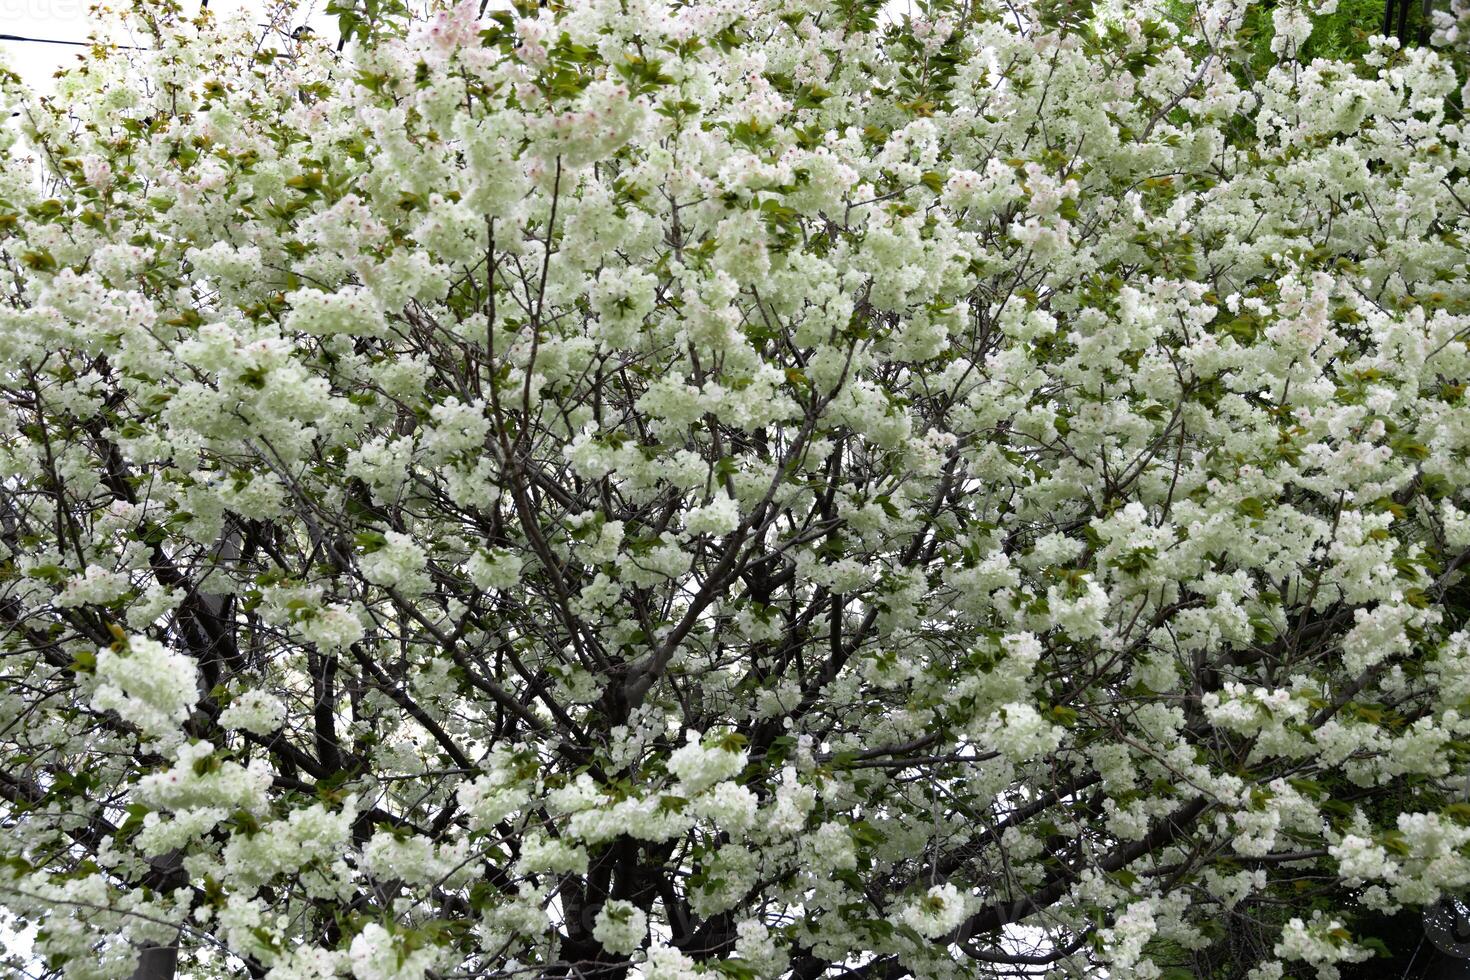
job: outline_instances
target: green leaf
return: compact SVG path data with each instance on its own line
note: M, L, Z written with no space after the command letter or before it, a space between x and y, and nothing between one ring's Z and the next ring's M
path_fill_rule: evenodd
M1394 955L1385 942L1381 939L1377 937L1362 937L1356 940L1356 944L1361 947L1371 950L1378 956L1384 958L1393 958Z
M1237 513L1258 520L1264 519L1266 515L1265 505L1257 498L1248 496L1237 504L1236 509Z
M383 533L375 531L367 531L355 534L354 541L357 547L367 554L371 554L387 546L387 539Z
M1053 706L1049 709L1049 713L1056 722L1066 727L1070 727L1076 724L1080 718L1079 712L1069 707L1059 704Z

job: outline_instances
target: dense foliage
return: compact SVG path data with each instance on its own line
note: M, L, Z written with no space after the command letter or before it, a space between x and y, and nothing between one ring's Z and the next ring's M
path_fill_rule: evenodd
M98 45L42 100L7 75L0 204L0 903L35 933L7 968L70 977L424 977L879 978L1011 975L1323 977L1395 951L1370 929L1470 887L1470 286L1465 267L1470 179L1457 2L1424 48L1332 29L1324 2L934 2L894 17L870 0L586 0L497 12L471 2L416 18L389 1L333 8L347 41L182 13L162 0L139 0L132 49Z

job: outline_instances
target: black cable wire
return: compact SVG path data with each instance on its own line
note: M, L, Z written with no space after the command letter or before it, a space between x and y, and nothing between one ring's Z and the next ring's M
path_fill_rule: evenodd
M113 45L107 42L75 41L26 37L8 34L0 34L0 41L13 41L48 44L68 46L91 47L100 42L105 47L114 47L124 50L147 50L140 47L128 45Z
M72 46L81 46L85 47L90 46L90 42L84 42L37 38L23 37L15 35L5 34L0 34L0 40L7 41L16 41L49 44Z

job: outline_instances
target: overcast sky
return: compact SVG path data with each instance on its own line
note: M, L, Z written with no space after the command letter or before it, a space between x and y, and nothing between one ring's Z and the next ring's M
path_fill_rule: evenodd
M88 33L87 0L0 0L0 32L30 37L84 41ZM0 54L9 66L17 70L28 83L49 88L49 76L65 63L74 60L78 49L59 45L0 41Z

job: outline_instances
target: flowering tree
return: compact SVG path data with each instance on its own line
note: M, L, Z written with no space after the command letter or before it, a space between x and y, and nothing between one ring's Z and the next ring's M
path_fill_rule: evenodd
M1241 2L931 4L896 18L870 0L588 0L494 12L472 2L418 17L389 2L337 7L347 46L145 2L131 14L138 48L96 47L42 100L9 75L0 198L0 902L34 938L9 969L79 978L268 977L882 978L1010 975L1323 977L1392 950L1363 923L1417 910L1470 884L1470 405L1467 140L1458 54L1375 39L1352 61L1305 57L1319 8L1279 3L1263 66Z

